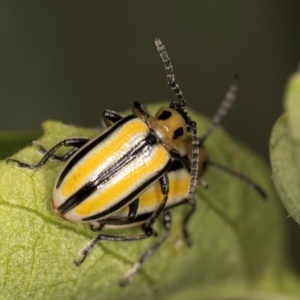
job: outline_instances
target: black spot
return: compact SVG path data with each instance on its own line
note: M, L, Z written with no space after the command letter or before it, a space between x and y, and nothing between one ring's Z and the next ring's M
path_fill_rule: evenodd
M184 132L182 127L177 128L174 132L173 139L175 140L181 136L182 136Z
M172 116L170 115L172 115L170 111L164 110L157 118L160 120L166 120Z

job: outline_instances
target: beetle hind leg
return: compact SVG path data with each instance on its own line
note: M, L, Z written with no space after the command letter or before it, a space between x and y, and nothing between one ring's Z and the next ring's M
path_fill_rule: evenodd
M156 252L169 236L170 235L171 225L171 216L170 212L165 212L163 215L163 224L165 231L164 233L158 241L150 247L147 251L142 254L138 260L132 267L124 276L124 277L119 280L119 285L123 287L127 285L133 278L137 272L141 269L142 265Z
M151 227L144 228L143 226L144 234L139 235L127 236L119 236L102 234L102 233L98 234L94 239L92 239L89 243L80 253L81 258L79 260L75 260L74 263L76 266L80 266L85 260L90 251L94 248L99 241L112 241L116 242L133 241L145 239L155 235L155 230Z
M137 101L135 101L133 105L133 114L138 117L144 121L146 121L146 120L149 116L149 115L141 104Z

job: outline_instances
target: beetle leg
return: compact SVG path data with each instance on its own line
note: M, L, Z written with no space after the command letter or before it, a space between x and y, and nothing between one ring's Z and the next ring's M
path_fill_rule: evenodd
M139 199L134 200L131 204L130 202L129 207L128 219L131 221L135 219L136 217L139 206Z
M92 224L90 225L90 229L95 232L97 231L101 231L105 225L105 221L100 221L102 220L98 221L97 225Z
M12 158L8 158L6 161L7 163L11 162L15 162L16 163L18 167L23 168L35 169L40 167L44 165L49 159L53 157L54 153L60 148L63 146L69 147L72 146L77 148L81 145L88 141L90 139L84 138L70 138L62 141L57 144L53 147L47 152L45 154L41 160L36 164L30 164L24 163Z
M132 236L122 236L106 235L101 233L99 234L93 239L90 242L80 253L81 259L74 261L75 266L80 266L85 260L88 254L95 246L99 241L111 241L118 242L129 241L133 241L145 239L156 234L155 230L150 227L144 228L144 226L143 225L144 234Z
M122 119L123 117L119 114L118 113L111 110L105 110L103 113L103 119L107 127L109 127L113 124Z
M231 84L228 91L227 92L217 111L213 117L211 122L205 134L200 138L199 143L200 146L204 144L204 143L207 138L220 123L222 119L227 113L228 111L231 107L237 96L237 92L239 84L240 79L238 74L235 74Z
M169 188L169 183L167 174L164 174L159 180L161 187L162 195L163 193L164 197L157 209L154 211L149 219L145 224L145 228L150 227L152 227L153 224L159 215L160 215L164 208L166 204L168 198Z
M178 84L176 83L172 65L169 57L162 42L158 39L155 39L155 44L160 55L166 70L168 83L174 91L176 95L179 99L178 105L182 106L181 107L185 106L185 102L186 102L180 89L179 88Z
M172 226L170 212L165 212L163 215L163 226L165 230L164 234L161 237L158 241L149 248L146 252L144 252L138 260L133 266L124 276L120 281L119 279L119 284L120 286L124 286L128 284L139 270L140 270L142 266L145 262L147 260L154 254L165 241L168 237L170 234L171 224Z
M188 221L189 223L190 218L195 211L196 207L196 202L194 201L190 201L188 202L191 206L191 207L187 214L185 216L182 222L182 231L183 237L185 241L188 246L192 246L190 245L192 244L189 237L189 233L187 227Z
M139 102L135 101L133 105L133 115L137 116L138 117L144 121L144 123L149 116L148 114L143 107Z
M230 175L243 182L251 188L255 190L263 199L263 200L267 200L267 195L265 191L256 183L249 178L225 166L215 162L211 161L207 161L207 163L208 165L216 168Z
M174 148L170 150L170 153L171 157L175 159L180 160L182 161L183 159L179 152L175 149Z
M56 155L52 155L50 159L54 160L65 161L70 157L80 148L87 142L90 140L88 139L85 140L87 141L83 141L81 146L80 144L76 147L75 147L61 156ZM34 140L33 140L30 142L32 146L33 145L38 147L38 152L44 155L48 152L38 141Z

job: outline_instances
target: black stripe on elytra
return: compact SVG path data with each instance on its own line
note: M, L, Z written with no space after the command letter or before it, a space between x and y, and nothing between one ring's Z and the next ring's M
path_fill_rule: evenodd
M148 213L138 214L135 219L131 220L127 218L118 219L113 217L114 215L112 217L105 220L105 224L104 226L108 225L117 226L127 225L132 224L143 223L150 218L153 212L146 212Z
M57 209L61 211L61 214L64 214L72 209L82 202L93 193L102 185L106 183L112 176L127 164L143 153L143 151L148 151L148 148L152 146L158 142L157 137L151 132L146 138L141 141L126 153L120 160L115 162L112 166L105 170L94 180L89 182L82 187L78 190L72 195Z
M65 177L74 166L76 164L85 156L95 147L114 132L117 129L123 125L127 122L135 118L136 118L136 116L130 115L125 117L118 122L113 125L113 126L109 127L109 129L95 139L93 141L79 149L73 157L65 166L57 181L56 188L59 188L62 182Z
M136 199L139 194L165 173L167 172L170 167L172 161L169 159L168 163L167 163L163 169L162 169L156 174L142 185L136 189L130 194L117 203L113 206L112 206L105 211L86 218L83 218L82 221L88 221L97 220L118 210L132 202L132 199ZM163 196L162 194L162 198L163 200Z
M120 219L114 218L114 215L113 215L105 220L105 225L116 226L129 225L141 223L144 223L152 216L153 212L154 211L149 211L151 212L147 212L140 214L138 214L134 220L131 220L127 218L124 218ZM189 202L188 201L186 198L183 198L183 199L179 201L175 204L169 206L164 209L164 211L168 211L168 210L181 205L182 205Z
M119 226L131 224L143 223L149 219L153 213L153 211L149 211L151 212L146 212L142 214L138 214L134 220L131 220L127 218L114 218L114 215L105 220L105 225ZM170 168L168 170L168 174L176 171L185 168L183 164L180 160L172 160ZM183 199L172 205L168 205L164 210L165 211L174 207L187 203L187 199L183 197Z

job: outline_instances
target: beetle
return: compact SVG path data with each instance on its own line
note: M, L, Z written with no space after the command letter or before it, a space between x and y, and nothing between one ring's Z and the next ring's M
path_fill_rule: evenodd
M168 200L169 186L167 172L171 165L173 159L182 160L181 156L174 146L176 142L185 139L187 133L191 133L193 147L188 198L192 203L198 176L198 142L197 125L190 117L184 107L186 102L175 80L171 63L165 48L159 39L155 39L155 44L164 64L167 75L168 82L179 99L170 103L169 107L163 107L159 109L154 117L149 116L139 102L134 102L132 114L123 118L116 112L110 110L104 111L103 118L107 128L99 133L96 137L90 140L84 137L68 138L58 143L45 153L41 160L36 164L29 164L13 158L8 158L6 163L14 163L21 168L37 169L43 166L49 159L54 157L57 150L64 146L74 148L58 159L67 161L54 184L52 205L56 214L65 220L91 224L94 229L102 227L102 221L106 219L122 208L128 206L129 210L127 217L129 221L135 220L139 207L139 196L150 186L155 182L159 182L161 193L160 203L156 210L152 212L151 216L143 226L145 235L133 237L123 237L122 240L131 240L142 239L154 235L153 224L164 208ZM117 236L114 240L120 240Z
M143 253L134 265L124 276L118 283L122 286L127 285L142 266L144 262L150 258L166 240L170 234L171 226L171 214L170 209L180 205L187 204L191 205L191 209L184 217L182 221L182 229L183 237L189 247L191 245L187 228L187 223L194 212L196 207L196 202L188 200L193 143L190 136L185 139L177 143L176 148L181 155L182 160L173 160L170 169L168 170L169 188L168 200L161 217L164 231L159 240L154 243L150 248ZM268 199L265 191L256 183L247 177L225 166L210 160L206 149L203 144L207 138L212 132L214 128L218 126L222 118L231 106L236 97L237 85L237 77L235 76L231 86L219 108L213 118L207 130L200 140L198 147L198 172L199 180L205 188L208 184L200 179L202 175L206 172L207 167L211 167L216 168L241 181L257 192L262 199ZM131 227L145 224L160 204L160 186L158 182L154 182L140 197L138 214L134 220L128 220L127 216L130 209L128 206L118 211L103 221L101 225L95 230L100 230L103 228L113 229ZM101 240L110 240L115 237L100 233L90 243L81 253L82 258L74 263L80 266L92 248ZM122 241L122 237L119 237Z
M189 237L187 229L187 223L195 209L196 203L188 201L188 195L190 180L190 172L192 157L192 139L189 135L186 139L176 142L175 148L181 154L182 160L172 160L171 166L167 172L169 184L168 200L161 216L164 232L158 240L140 257L136 263L119 282L121 286L126 286L141 267L145 261L153 255L169 236L172 222L170 209L174 207L187 203L191 205L191 209L183 219L182 226L183 237L187 244L190 245ZM155 181L152 185L147 188L139 197L139 207L135 219L129 219L128 216L131 209L129 205L124 207L113 214L102 220L95 226L90 226L93 231L101 231L102 228L111 229L144 226L160 204L161 198L161 189L159 181ZM206 132L204 133L198 146L198 172L199 180L204 186L208 185L200 179L206 171L207 167L214 167L244 182L256 191L262 198L266 198L266 195L262 188L248 178L224 166L210 160L204 145L207 138L221 121L222 117L226 114L236 97L238 79L236 75L225 97L213 118ZM100 241L106 240L115 241L134 240L147 238L147 234L132 236L122 236L108 235L101 232L82 251L80 260L74 261L77 266L81 265L92 248ZM65 160L67 156L72 155L72 152L79 149L73 148L68 154L61 157L52 154L52 159L61 160ZM48 152L40 143L34 142L35 145L39 147L39 151L44 155ZM117 122L121 116L117 119L111 122Z
M168 171L169 185L169 194L168 201L161 215L162 224L164 231L156 242L140 256L136 263L129 270L119 281L120 286L124 286L128 284L146 261L157 251L170 235L172 222L170 209L185 204L191 204L188 200L188 192L190 175L189 170L184 163L175 159ZM138 214L135 219L131 221L127 218L129 207L125 207L106 219L99 230L103 229L116 229L136 226L145 224L160 203L160 186L158 182L154 182L140 197L140 202ZM243 182L256 191L263 199L268 199L265 191L257 184L247 177L232 170L222 165L209 160L205 148L201 146L199 153L199 176L203 175L209 166L214 167L230 175ZM107 235L101 232L91 241L87 247L82 250L81 255L81 259L74 262L78 266L83 262L93 247L100 241L106 240L123 241L124 236L118 239L114 236ZM183 238L189 247L191 245L187 228L187 223L195 209L195 202L191 210L185 215L182 221L182 226ZM188 155L191 146L188 138L186 144L183 144L181 150Z
M53 192L53 208L57 215L69 221L87 223L97 226L99 221L106 218L123 207L129 205L128 219L133 220L137 214L139 203L139 197L156 179L160 182L162 193L161 204L155 212L145 228L149 229L147 234L152 234L151 225L163 209L168 198L168 179L166 174L171 164L172 159L182 159L179 153L173 146L174 142L185 138L187 132L192 132L194 147L193 151L194 159L191 166L190 194L189 199L193 198L197 178L198 154L198 147L197 126L184 108L185 101L179 88L175 81L169 58L160 40L156 38L155 43L166 68L168 81L178 97L178 101L171 102L169 107L163 107L159 109L154 117L148 116L139 102L134 102L133 114L123 118L117 113L109 110L105 111L103 116L107 129L91 140L77 137L63 140L50 149L37 164L27 164L12 158L8 158L7 162L15 162L19 167L34 169L41 167L54 155L57 150L63 146L71 146L78 151L72 150L61 159L68 160L58 177Z
M166 51L160 40L156 38L155 43L166 69L168 82L179 99L170 103L169 107L163 107L159 109L154 117L150 117L139 102L134 102L132 115L123 117L114 111L106 110L102 115L107 128L99 133L95 138L91 139L75 137L63 140L47 151L37 142L33 140L32 144L38 146L43 155L42 159L36 164L28 164L12 158L7 159L7 162L13 162L22 168L36 169L43 166L49 159L68 161L58 176L53 191L53 209L58 216L72 222L88 223L94 231L101 231L102 227L115 228L142 225L143 235L121 236L98 234L81 253L82 258L74 263L79 266L84 260L89 252L99 240L122 241L128 241L144 239L157 234L152 226L157 217L161 215L165 232L157 242L141 256L137 263L129 271L120 282L121 285L126 285L145 261L156 251L169 235L171 226L171 215L168 209L187 202L191 205L191 209L183 219L183 229L184 237L188 242L188 236L186 225L195 209L194 193L198 178L199 169L201 176L209 163L226 171L226 168L208 161L205 149L203 145L205 140L219 123L236 97L237 83L236 77L207 131L199 141L197 134L197 126L184 108L185 100L175 80L171 63ZM63 155L57 156L55 151L64 146L73 148ZM206 183L200 180L203 185ZM191 132L191 136L186 135Z

